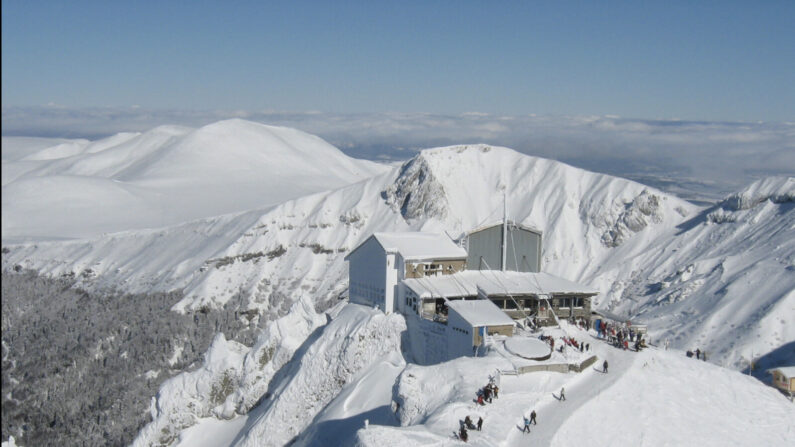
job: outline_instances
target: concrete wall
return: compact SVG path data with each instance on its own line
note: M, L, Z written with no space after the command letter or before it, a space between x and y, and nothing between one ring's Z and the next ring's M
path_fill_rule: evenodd
M371 306L377 305L383 310L385 309L387 273L386 253L376 239L371 237L355 251L349 255L349 298L351 302Z
M565 363L529 365L517 368L517 374L523 374L541 371L547 371L564 373L573 372L581 372L589 367L597 361L597 356L592 356L579 364L571 364Z
M552 309L559 318L567 319L572 316L576 318L583 317L581 318L591 319L591 297L579 295L554 295L552 299L551 298ZM582 299L583 305L580 307L563 306L562 303L565 298L570 298Z

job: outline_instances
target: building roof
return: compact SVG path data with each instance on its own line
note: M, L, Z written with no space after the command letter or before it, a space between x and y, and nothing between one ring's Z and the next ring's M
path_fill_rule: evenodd
M465 259L467 255L466 250L454 243L450 237L444 234L420 232L403 232L399 233L374 233L371 237L375 238L387 253L398 253L406 260L420 261L425 260L458 259Z
M782 367L772 368L767 370L768 372L777 371L781 372L785 377L790 378L795 378L795 366L786 366Z
M513 227L541 235L544 233L542 231L534 227L508 220L507 226ZM467 236L496 226L502 226L504 221L500 220L499 221L495 221L480 226L467 232Z
M486 299L480 299L476 300L458 300L449 302L448 307L460 315L466 321L472 325L472 327L491 326L514 325L514 321L509 317L492 302Z
M528 272L485 270L466 270L456 274L407 279L402 282L421 298L446 298L468 296L477 296L480 290L488 296L557 294L594 295L599 294L596 290L581 284L543 272L536 273Z

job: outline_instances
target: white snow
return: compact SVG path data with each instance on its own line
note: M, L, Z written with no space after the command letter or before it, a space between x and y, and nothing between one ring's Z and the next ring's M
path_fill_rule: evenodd
M407 279L403 282L409 287L421 298L444 297L477 296L479 288L489 295L513 295L534 294L538 295L559 294L595 294L599 292L593 288L546 273L521 272L486 270L466 270L455 274L447 275Z
M490 300L484 299L478 299L476 300L463 300L449 301L448 306L474 327L508 325L514 326L515 322L509 317Z
M550 354L550 346L545 342L535 338L521 337L512 337L505 340L504 343L506 350L515 355L529 359L541 358Z
M174 126L161 126L145 133L122 133L94 142L83 140L50 140L10 137L3 137L2 236L4 241L36 240L95 237L108 232L166 226L194 219L276 205L288 199L345 185L387 171L388 167L349 157L319 138L293 129L269 126L241 120L226 120L197 129Z
M440 365L425 367L410 365L401 375L396 389L401 427L373 426L358 431L358 446L463 445L452 437L467 414L475 421L484 417L483 431L469 431L469 445L636 445L653 446L676 445L707 445L712 446L743 445L789 446L795 441L795 409L783 395L752 378L724 368L685 357L682 351L664 351L652 348L639 353L615 349L575 329L577 337L589 337L592 349L600 358L596 366L579 373L536 372L522 375L497 375L496 371L506 367L505 361L493 356L476 359L460 359ZM490 376L498 377L500 393L493 403L480 406L473 401L476 391L487 383ZM537 413L538 425L532 425L530 434L522 434L523 420L534 409ZM609 359L609 374L601 373L601 359ZM561 388L565 388L566 401L558 401Z
M460 259L466 257L466 251L454 243L449 236L442 234L417 232L383 233L378 232L373 234L373 236L387 252L400 253L404 260Z

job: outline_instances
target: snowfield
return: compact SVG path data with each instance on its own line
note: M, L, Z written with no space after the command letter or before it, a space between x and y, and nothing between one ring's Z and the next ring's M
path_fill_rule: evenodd
M97 237L103 233L173 225L194 219L276 205L288 199L338 187L386 171L387 167L368 161L352 159L318 137L294 129L269 126L233 118L195 129L178 126L161 126L144 133L122 133L98 141L33 139L21 137L3 137L2 146L2 241Z
M795 177L763 178L712 206L700 207L642 184L487 145L464 145L424 150L398 168L351 160L323 141L297 131L232 120L197 129L162 127L143 134L121 134L101 142L18 140L3 152L3 271L32 270L44 276L77 278L76 286L97 293L107 290L135 293L181 291L171 310L191 315L242 301L240 318L265 328L252 346L245 346L218 332L201 365L166 380L151 405L152 420L138 435L133 445L227 446L272 445L445 445L459 443L451 437L466 414L484 416L484 431L470 434L476 445L794 445L795 407L778 392L741 372L754 360L761 378L765 368L795 363L795 215ZM416 366L402 350L406 327L404 317L346 303L348 272L343 256L374 232L433 231L459 238L471 229L501 220L504 192L510 220L543 230L542 270L596 288L594 307L648 325L652 345L670 341L671 351L654 348L640 353L618 351L592 338L595 355L611 362L607 376L592 368L580 373L497 374L514 368L508 351L501 348L480 359L463 358L433 366ZM480 409L473 402L474 394L491 376L500 377L500 398ZM535 408L540 417L530 436L520 433L522 416ZM698 348L708 353L709 363L686 358L683 350ZM564 329L582 340L593 336L564 325ZM554 398L562 386L567 390L565 403Z

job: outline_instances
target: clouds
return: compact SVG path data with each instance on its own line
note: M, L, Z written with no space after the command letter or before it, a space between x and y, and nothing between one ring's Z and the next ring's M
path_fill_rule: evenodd
M119 108L71 108L47 106L43 107L4 107L2 114L2 135L17 135L80 138L96 138L123 131L144 131L163 124L176 124L198 127L223 119L234 117L270 124L297 128L320 136L352 156L380 160L397 160L409 158L422 148L465 143L485 143L510 147L524 153L560 160L582 168L632 178L695 199L711 199L738 188L760 176L795 173L795 123L752 123L630 119L613 116L576 116L498 115L473 112L455 115L419 113L328 113L322 112L153 110L139 107Z

